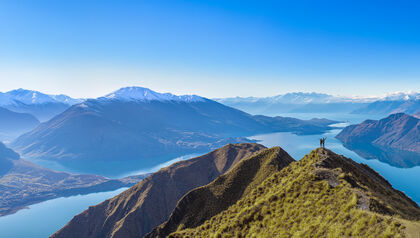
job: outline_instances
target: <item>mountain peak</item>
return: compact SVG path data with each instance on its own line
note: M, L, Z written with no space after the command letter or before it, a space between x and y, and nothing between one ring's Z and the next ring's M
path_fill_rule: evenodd
M193 190L179 201L171 216L179 219L170 219L150 233L150 237L221 237L221 234L230 237L245 237L250 234L260 237L290 237L294 236L305 237L405 237L405 224L415 223L420 217L420 210L416 203L399 191L393 189L391 185L376 172L366 165L360 164L326 149L319 148L313 151L298 162L291 163L286 167L270 175L254 186L252 190L244 193L237 202L207 219L201 219L202 211L208 210L212 211L219 194L223 194L228 189L211 189L200 197L191 195L213 184ZM224 182L229 184L228 178L219 182L227 173L212 182L216 186ZM174 227L165 233L160 231L169 226ZM204 201L199 199L206 195L210 195ZM180 219L184 216L189 219ZM239 181L241 176L236 176Z
M50 95L42 93L38 91L30 90L20 88L18 89L12 90L5 93L0 92L0 105L13 105L17 103L22 103L28 105L34 104L57 103L62 103L66 104L71 105L81 102L81 99L74 99L68 96L64 95Z
M389 101L401 101L416 100L420 100L420 93L415 91L410 90L412 91L402 92L397 92L387 93L382 99L382 100Z
M147 88L141 87L125 87L106 95L101 99L117 100L126 101L176 101L191 102L195 102L204 101L204 98L196 95L183 95L179 96L169 93L159 93Z

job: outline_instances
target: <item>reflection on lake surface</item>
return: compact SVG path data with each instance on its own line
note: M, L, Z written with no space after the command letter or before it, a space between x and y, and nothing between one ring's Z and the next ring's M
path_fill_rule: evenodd
M333 130L322 135L308 135L300 136L289 133L274 133L258 135L250 137L248 139L254 139L267 147L280 146L290 154L294 159L299 160L306 154L319 146L319 138L323 137L327 137L326 143L326 147L338 154L341 154L358 162L366 164L378 172L394 186L395 188L404 192L415 201L420 204L420 183L418 183L420 176L420 166L409 168L398 168L377 160L369 160L362 157L356 153L344 147L341 142L337 139L335 137L340 130L339 129Z
M409 168L417 166L420 166L420 154L418 153L387 148L374 146L369 144L344 144L345 147L355 152L362 157L366 159L375 159L393 166L401 168Z

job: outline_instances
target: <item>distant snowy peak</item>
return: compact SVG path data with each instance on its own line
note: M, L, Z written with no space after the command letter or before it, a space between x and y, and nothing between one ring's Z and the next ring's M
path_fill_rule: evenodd
M260 97L262 98L254 97L247 97L243 98L239 97L231 98L220 98L215 100L221 102L239 103L243 102L248 103L265 103L274 104L278 103L289 104L293 104L326 103L343 102L350 101L354 100L350 98L334 96L326 94L312 92L308 93L304 92L291 92L293 93L288 93L270 97Z
M56 103L62 103L70 105L76 104L81 102L82 100L78 99L74 99L65 95L49 95L41 93L37 91L21 89L17 89L4 93L0 93L0 105L6 106L9 105L13 105L17 103L21 103L29 105L35 104Z
M317 93L311 92L313 93L294 92L293 93L289 93L282 95L274 96L273 99L278 102L288 103L301 104L314 103L325 102L329 101L333 99L333 96L325 94Z
M416 100L420 100L420 93L418 92L413 91L409 91L407 92L395 92L386 94L383 98L381 98L382 100L389 101L399 101Z
M312 92L309 93L305 92L295 92L277 95L278 96L264 97L244 97L222 98L216 98L215 100L222 103L264 103L273 104L277 103L290 104L297 104L338 103L348 102L349 103L371 103L379 100L382 101L401 101L416 100L420 100L420 93L412 91L410 92L399 92L389 93L381 97L373 96L375 97L351 96L338 96Z
M168 93L159 93L151 90L147 88L139 87L126 87L122 88L99 99L117 100L124 101L162 101L195 102L199 102L204 101L204 98L199 96L193 95L183 95L179 96Z

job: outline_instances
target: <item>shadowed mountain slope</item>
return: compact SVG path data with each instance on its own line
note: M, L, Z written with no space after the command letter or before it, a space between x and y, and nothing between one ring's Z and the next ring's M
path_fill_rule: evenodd
M193 190L186 194L178 203L167 222L155 229L144 237L165 237L171 233L179 229L183 229L195 227L200 225L205 221L232 205L259 185L269 176L285 167L295 160L279 147L274 147L266 150L256 155L242 161L236 166L228 172L221 176L211 183L205 186Z
M357 146L358 145L370 144L385 147L406 151L420 153L420 119L403 113L397 113L391 115L386 118L379 120L367 120L359 124L349 126L343 129L336 137L345 144Z
M2 107L0 107L0 140L4 141L5 140L9 140L14 139L23 133L27 132L35 128L40 123L37 118L29 114L25 113L20 113L12 111Z
M178 200L192 189L208 184L220 175L228 171L242 160L255 154L265 149L262 145L247 143L245 144L230 144L202 156L188 160L178 162L168 167L164 168L153 174L121 194L98 205L91 207L82 213L76 216L63 228L52 236L56 238L67 237L92 238L115 237L140 237L148 232L168 219L170 214L175 207Z
M7 173L13 166L13 161L15 161L19 159L20 158L19 155L12 150L8 148L2 143L0 141L0 177Z
M242 237L251 235L259 237L407 237L420 231L420 209L417 204L410 199L403 193L394 189L384 178L366 165L360 164L326 149L316 149L299 161L291 164L279 172L275 172L251 191L243 195L241 199L227 209L207 220L200 226L184 229L181 221L175 232L168 237ZM190 220L187 224L199 224L203 222L198 209L196 221L193 214L189 215ZM192 197L189 201L185 201L182 207L193 206L199 197ZM183 214L178 214L181 210L177 210L172 213L183 218ZM184 210L184 214L190 214L188 210ZM211 206L201 208L206 210ZM206 204L213 204L210 200ZM208 199L215 199L209 196Z

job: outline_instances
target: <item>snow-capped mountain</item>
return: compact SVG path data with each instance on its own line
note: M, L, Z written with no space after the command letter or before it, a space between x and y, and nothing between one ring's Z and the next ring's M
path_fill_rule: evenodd
M74 99L68 96L64 95L48 95L37 91L21 89L18 89L10 91L4 93L0 92L0 105L4 106L16 104L21 103L28 105L34 104L57 103L62 103L72 105L78 103L82 101L81 99Z
M291 93L281 94L276 96L266 97L243 97L223 98L219 98L214 100L221 102L231 102L240 103L249 102L247 103L256 102L276 103L293 104L308 104L312 103L316 104L321 103L331 103L352 102L356 102L360 103L367 102L371 102L375 101L379 99L378 97L352 97L336 96L327 94L311 92L310 93L302 92L293 92Z
M416 100L420 100L420 93L418 92L413 91L410 91L406 92L395 92L386 94L382 99L382 100L393 101L399 101Z
M420 98L420 93L416 92L400 92L390 93L383 96L366 97L360 96L338 96L313 92L309 93L299 92L294 92L270 97L246 97L220 98L215 100L221 103L247 112L253 114L260 114L275 115L279 113L339 113L350 113L348 112L363 113L358 109L375 107L375 112L383 112L390 113L396 111L410 113L417 110L411 109ZM404 109L396 110L396 107L404 104ZM384 106L392 103L392 107L381 109ZM374 105L381 104L377 106Z
M183 95L179 96L169 93L159 93L154 91L147 88L139 87L126 87L120 89L105 96L98 99L107 100L134 101L172 101L193 102L197 102L204 101L204 98L199 96L193 95Z
M26 113L32 114L36 117L41 121L46 121L57 115L67 109L72 105L79 103L83 101L82 99L74 99L68 96L64 95L50 95L42 93L37 91L21 89L17 89L4 93L0 92L0 106L1 106L15 112Z
M247 112L253 114L277 115L279 113L301 112L316 113L341 112L346 111L352 111L376 99L370 98L356 98L336 96L320 93L310 92L312 93L298 92L293 92L270 97L249 97L243 98L239 97L231 98L226 98L214 99L221 103Z
M197 96L177 96L169 93L161 94L145 88L133 87L121 89L98 99L90 99L73 106L29 132L24 134L11 143L12 147L28 158L50 159L61 161L67 165L87 169L92 164L120 161L124 163L135 162L147 167L156 162L148 158L163 158L168 155L174 155L207 150L220 141L226 141L226 139L276 131L288 131L300 134L307 134L322 133L329 129L329 125L336 122L327 120L301 120L293 118L279 117L254 116L205 98Z

